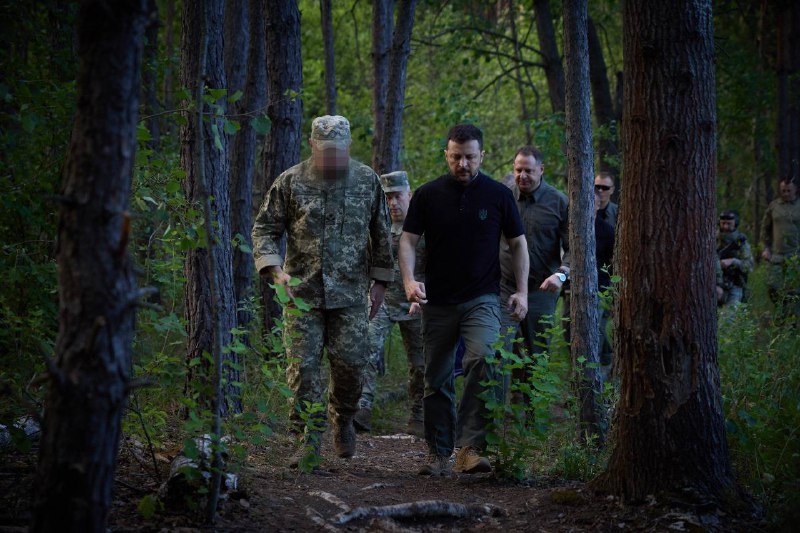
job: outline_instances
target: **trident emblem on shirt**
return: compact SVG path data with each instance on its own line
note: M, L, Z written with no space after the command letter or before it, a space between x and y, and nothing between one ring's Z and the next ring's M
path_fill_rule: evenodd
M480 209L478 214L479 214L480 221L481 220L486 220L488 213L489 212L485 209Z

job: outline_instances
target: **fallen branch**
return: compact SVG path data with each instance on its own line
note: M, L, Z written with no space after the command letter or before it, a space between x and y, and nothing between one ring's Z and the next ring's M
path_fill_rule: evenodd
M493 516L502 516L506 514L506 510L491 504L464 504L435 500L427 500L401 504L373 507L359 507L349 512L341 513L333 517L333 523L344 524L353 520L378 517L401 518L422 518L443 517L458 518L475 517L488 515Z
M328 492L315 490L308 493L310 495L319 497L339 508L342 512L346 513L351 511L351 507L342 500L337 496Z
M319 513L310 507L306 505L306 516L313 522L318 526L327 531L339 531L339 529L326 522Z

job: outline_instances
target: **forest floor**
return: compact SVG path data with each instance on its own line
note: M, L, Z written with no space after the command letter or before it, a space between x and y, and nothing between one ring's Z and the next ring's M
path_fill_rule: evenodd
M745 516L734 516L712 506L694 505L672 499L654 497L641 506L625 505L612 496L594 495L584 483L546 478L530 480L523 483L499 480L493 473L432 478L416 475L426 456L423 440L401 433L359 435L357 454L347 461L334 456L328 431L323 442L321 467L312 473L301 473L284 465L295 449L294 440L286 435L273 435L266 446L251 450L239 477L239 486L220 502L217 523L212 527L204 527L198 514L171 506L158 510L147 520L139 508L146 495L156 493L178 449L156 453L162 480L155 475L151 456L143 451L140 442L122 441L109 524L110 531L473 531L764 531L766 524ZM33 488L36 459L35 447L31 452L0 455L0 531L25 531L30 518L29 496ZM343 522L347 512L359 508L406 504L429 501L463 504L475 512L466 517L424 516L420 510L411 518L366 517ZM488 513L480 512L482 505Z

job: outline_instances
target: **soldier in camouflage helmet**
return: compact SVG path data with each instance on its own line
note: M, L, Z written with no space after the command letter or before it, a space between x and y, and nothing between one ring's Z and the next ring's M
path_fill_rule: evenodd
M717 236L717 251L723 276L723 297L719 302L721 306L735 305L743 301L749 273L753 270L754 263L751 248L744 234L738 230L739 216L736 211L725 211L720 214L719 221L719 230Z
M359 401L359 410L356 414L354 421L357 430L371 431L371 410L377 383L377 376L387 335L391 332L393 325L398 323L406 352L409 370L408 394L411 405L411 412L408 422L408 433L424 438L423 410L422 401L424 390L424 361L421 322L421 314L411 311L419 305L408 303L402 283L396 282L401 279L399 264L394 262L394 282L388 287L384 302L375 318L369 322L369 361L364 371L362 396ZM407 174L404 170L381 175L381 181L392 219L392 241L393 253L396 257L397 248L412 195ZM415 279L423 281L425 265L424 238L421 238L416 249Z
M256 218L252 233L255 263L258 272L284 288L291 297L301 299L311 306L311 310L300 313L296 306L288 305L284 310L283 334L288 359L287 380L294 394L292 416L294 423L301 423L300 411L310 404L322 404L323 387L329 388L328 411L332 424L335 453L341 457L351 457L355 451L356 437L352 422L361 392L361 377L366 364L368 315L367 296L370 302L369 316L374 317L383 302L386 286L392 279L391 235L386 200L374 170L348 157L351 139L349 123L343 116L326 116L314 118L310 140L312 157L285 171L275 180ZM290 466L296 466L308 448L319 455L321 420L305 426L305 448L291 460ZM321 382L323 347L327 352L330 363L330 388ZM280 241L285 231L287 238L285 262L280 253Z

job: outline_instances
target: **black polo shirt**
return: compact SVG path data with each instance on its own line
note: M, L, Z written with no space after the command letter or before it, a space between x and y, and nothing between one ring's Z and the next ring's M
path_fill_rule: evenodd
M427 260L425 275L425 286L429 303L435 305L450 305L462 303L485 294L499 294L500 267L499 262L499 245L501 234L510 239L523 235L523 226L513 196L508 188L481 172L467 184L462 186L451 174L444 175L418 188L412 197L403 230L410 233L425 236Z

